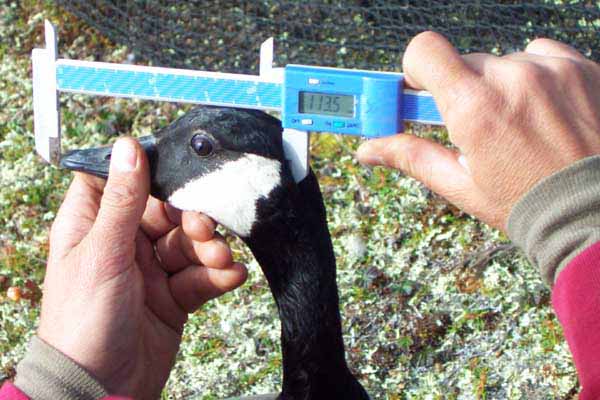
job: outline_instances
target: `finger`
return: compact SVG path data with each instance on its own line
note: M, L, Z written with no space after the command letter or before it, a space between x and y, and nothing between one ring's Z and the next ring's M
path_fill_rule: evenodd
M206 215L200 213L187 211L182 213L181 221L181 225L185 234L194 241L206 241L211 239L214 235L216 224L214 220Z
M136 239L136 258L140 270L143 276L146 294L146 304L156 317L169 326L178 333L182 332L183 326L187 319L187 315L175 301L171 293L167 274L161 267L158 261L154 256L152 244L148 237L142 232L138 232Z
M164 207L167 215L171 222L179 226L180 225L182 224L182 211L174 207L168 203L165 203Z
M129 256L130 247L134 242L145 208L149 192L149 174L147 161L144 153L138 142L130 138L117 140L113 147L108 179L103 193L97 218L93 228L91 240L95 243L101 243L101 249L107 249L113 256Z
M411 40L404 54L403 61L403 67L406 83L413 88L431 91L443 116L450 106L454 104L457 98L463 95L462 91L466 88L471 89L477 81L479 77L477 73L473 71L452 45L442 35L432 32L425 32L418 35Z
M153 241L165 235L177 226L170 218L167 212L165 203L153 197L149 197L144 214L142 218L141 225L142 229L149 239Z
M461 208L465 205L464 194L474 190L474 184L464 160L459 160L460 154L456 151L452 150L432 141L407 134L403 134L392 137L370 140L362 144L358 149L357 156L361 164L380 165L398 169L418 180L437 193L443 196Z
M156 242L156 251L166 272L175 273L183 269L192 264L201 264L213 268L224 268L231 264L232 260L231 250L225 240L220 235L216 235L210 240L201 242L192 240L189 236L187 236L181 227L177 227L162 238Z
M170 278L169 283L172 295L181 308L190 313L195 311L201 306L208 301L234 289L242 285L247 280L247 269L243 264L233 263L229 268L221 269L214 269L201 266L191 266L183 270Z
M50 237L50 247L51 256L55 256L61 258L65 255L85 237L93 225L96 217L101 197L102 191L97 190L94 186L89 184L83 174L76 173L66 194L51 228Z
M568 58L577 61L587 60L585 56L584 56L571 46L554 40L544 38L540 38L533 41L526 47L525 52L531 54L547 57L557 57Z

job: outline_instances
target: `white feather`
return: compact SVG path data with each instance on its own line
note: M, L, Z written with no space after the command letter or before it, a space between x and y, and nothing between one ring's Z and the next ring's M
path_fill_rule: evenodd
M205 213L240 236L245 237L249 236L252 227L256 219L256 203L261 198L266 198L273 189L281 183L280 177L281 163L275 160L252 154L248 154L240 159L226 163L220 168L189 182L170 196L168 202L180 210L196 211Z

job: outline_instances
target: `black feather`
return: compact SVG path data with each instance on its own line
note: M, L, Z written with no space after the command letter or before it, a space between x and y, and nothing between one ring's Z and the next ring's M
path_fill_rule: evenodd
M259 111L213 107L197 107L156 134L157 154L152 161L152 192L164 200L183 183L200 174L207 174L223 163L251 153L278 160L282 162L281 183L265 198L259 199L256 206L257 218L249 236L244 238L264 272L277 305L282 326L283 384L280 399L291 400L342 399L347 400L368 399L368 395L348 369L345 359L336 278L336 263L327 224L325 208L316 176L311 172L300 184L295 183L285 162L282 141L282 128L279 120ZM201 159L179 146L198 131L203 131L213 136L220 144L219 156L212 159Z

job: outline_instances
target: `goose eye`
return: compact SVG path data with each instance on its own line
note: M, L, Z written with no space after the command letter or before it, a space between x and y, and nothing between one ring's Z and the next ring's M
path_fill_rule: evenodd
M211 155L214 149L214 145L212 140L206 136L199 134L192 136L191 145L194 150L199 156L204 157Z

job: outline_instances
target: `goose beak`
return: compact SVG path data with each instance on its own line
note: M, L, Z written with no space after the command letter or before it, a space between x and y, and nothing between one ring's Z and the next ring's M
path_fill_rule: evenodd
M110 161L112 150L112 146L107 146L103 147L74 150L63 154L60 161L60 167L71 170L90 174L104 178L108 177ZM153 135L142 137L137 139L146 153L148 159L152 164L153 157L156 152L156 140Z

